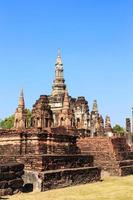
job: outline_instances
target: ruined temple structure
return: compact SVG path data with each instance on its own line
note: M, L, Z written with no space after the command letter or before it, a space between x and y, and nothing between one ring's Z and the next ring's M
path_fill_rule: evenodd
M55 67L55 78L53 82L52 91L51 95L41 95L40 97L33 106L32 112L31 123L31 127L36 128L40 128L40 129L52 127L64 127L70 129L76 129L80 135L85 136L97 136L101 135L101 136L105 135L104 120L101 114L99 113L98 108L97 101L94 99L92 111L89 110L88 101L82 96L76 98L70 97L65 81L64 76L64 72L62 60L60 52L58 52ZM26 115L24 100L23 92L21 92L19 103L18 107L15 113L15 117L14 126L15 129L20 129L27 128Z
M126 175L133 174L133 153L125 138L114 138L112 134L111 120L109 116L106 117L105 124L103 118L98 109L97 101L94 99L92 110L90 111L87 100L82 96L76 98L70 97L64 78L63 71L63 65L60 53L59 51L58 54L55 66L55 79L53 83L52 91L51 95L41 95L40 97L35 103L32 110L30 127L27 127L27 111L25 107L24 95L22 90L19 99L19 103L15 113L14 125L14 129L8 130L0 130L0 164L13 163L22 163L24 166L25 173L23 177L24 183L33 184L34 189L38 188L41 191L45 191L50 189L64 187L72 185L87 183L101 180L101 169L112 175ZM20 184L22 187L22 180ZM10 191L10 184L9 187L9 192Z
M1 164L18 162L24 165L25 173L23 177L24 183L33 184L34 189L38 188L41 191L45 191L50 189L64 187L72 185L87 183L101 180L101 168L94 165L94 160L92 155L82 155L80 149L77 145L77 140L80 134L91 134L91 125L93 122L93 129L97 125L95 131L93 130L93 134L98 130L99 130L101 123L103 127L103 120L98 113L98 109L96 109L96 102L95 100L92 113L89 112L88 103L84 97L72 98L69 94L65 82L63 74L63 66L60 52L58 54L55 66L55 79L53 83L52 91L51 95L41 95L39 99L34 103L31 115L31 126L27 129L27 111L25 107L24 95L22 90L19 99L19 103L15 113L14 125L14 129L10 130L0 130L0 160Z
M44 191L55 188L59 188L78 184L91 183L89 182L99 181L101 178L101 168L94 166L94 160L92 155L82 155L80 150L77 144L77 140L78 136L74 130L70 130L60 127L56 128L49 128L41 130L40 129L36 129L10 130L0 130L0 160L1 164L12 163L20 163L24 164L25 168L25 173L23 177L24 184L33 184L33 189L39 189L40 191ZM0 187L1 190L1 184Z

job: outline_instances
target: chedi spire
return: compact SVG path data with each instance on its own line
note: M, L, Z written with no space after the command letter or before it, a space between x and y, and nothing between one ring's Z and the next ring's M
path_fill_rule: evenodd
M94 112L98 112L98 109L97 100L94 100L93 105L92 111Z
M27 115L25 107L24 95L23 88L20 93L19 101L18 106L15 113L14 118L14 128L17 129L25 129L26 127L26 113Z
M61 55L61 49L58 49L57 57L56 61L56 65L63 65Z
M112 132L112 129L110 117L107 115L105 119L105 133Z
M64 78L64 72L62 60L61 56L61 52L62 51L58 50L57 59L56 58L55 69L55 80L53 82L52 92L52 96L63 94L65 93L66 86Z
M64 97L63 108L64 110L68 110L69 108L69 99L68 90L66 89Z
M19 102L18 107L21 107L25 108L24 94L23 89L22 89L20 93Z

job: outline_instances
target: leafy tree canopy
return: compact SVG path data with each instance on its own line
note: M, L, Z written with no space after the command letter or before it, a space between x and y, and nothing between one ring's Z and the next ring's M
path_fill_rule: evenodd
M116 134L124 135L124 128L122 127L118 124L116 124L113 128L113 132L118 133Z
M13 127L14 121L14 115L12 115L8 117L3 120L0 121L0 128L7 129L11 129Z

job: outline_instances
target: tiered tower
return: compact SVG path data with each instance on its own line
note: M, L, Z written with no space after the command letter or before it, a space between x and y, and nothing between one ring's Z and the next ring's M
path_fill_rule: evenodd
M62 113L61 111L60 118L61 122L63 118L63 124L61 124L65 126L63 127L72 128L74 123L72 122L74 121L73 117L73 113L71 109L70 108L70 104L69 95L67 89L66 89L64 97L63 106Z
M24 94L22 89L20 94L18 106L15 113L14 126L15 129L25 129L27 125L26 122L26 111L25 107Z
M92 112L96 113L94 114L98 113L98 109L97 100L94 100L93 105Z
M110 117L107 115L105 119L105 129L104 127L105 131L105 134L110 137L112 137L113 136L111 122Z
M59 94L64 94L65 92L66 86L64 76L63 64L62 62L60 49L59 51L58 49L58 53L55 66L55 79L53 83L52 92L52 96L55 96Z

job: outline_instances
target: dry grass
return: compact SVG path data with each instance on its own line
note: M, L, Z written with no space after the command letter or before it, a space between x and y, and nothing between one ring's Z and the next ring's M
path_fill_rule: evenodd
M32 193L26 194L18 194L9 198L9 200L133 200L133 176L130 176L126 177L106 177L103 182L100 182L72 187L71 187L43 192L42 193L37 191Z

